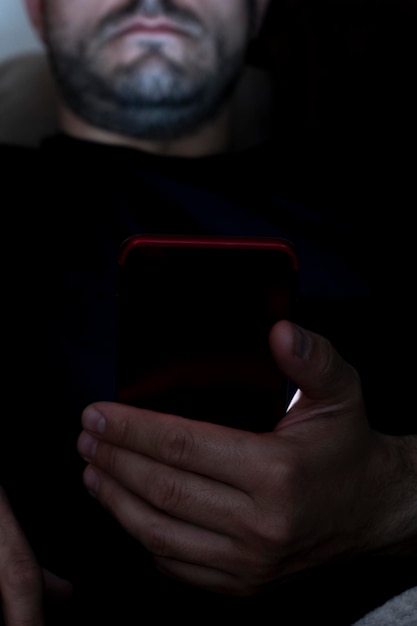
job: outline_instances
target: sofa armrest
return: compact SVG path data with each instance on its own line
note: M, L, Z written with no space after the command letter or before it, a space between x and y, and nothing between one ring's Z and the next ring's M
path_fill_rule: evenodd
M38 145L41 139L47 135L53 133L57 127L57 114L54 88L45 54L41 53L29 53L9 58L0 64L0 142L27 146Z

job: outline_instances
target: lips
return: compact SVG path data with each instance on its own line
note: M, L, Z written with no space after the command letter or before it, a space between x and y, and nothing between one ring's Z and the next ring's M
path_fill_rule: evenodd
M120 25L109 34L111 39L135 33L151 36L169 35L178 36L192 36L191 28L187 28L171 21L164 19L155 19L151 20L141 18L143 19L136 19Z

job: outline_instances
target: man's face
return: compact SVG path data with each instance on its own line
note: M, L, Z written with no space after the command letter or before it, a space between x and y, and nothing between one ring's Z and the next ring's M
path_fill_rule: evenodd
M58 88L65 103L75 114L95 126L132 137L157 141L175 139L194 131L217 114L229 95L240 74L248 44L254 33L265 0L43 0L44 36Z

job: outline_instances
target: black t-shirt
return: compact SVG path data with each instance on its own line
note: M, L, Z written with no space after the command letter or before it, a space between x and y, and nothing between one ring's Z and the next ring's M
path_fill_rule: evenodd
M281 624L296 624L312 614L324 624L347 624L412 582L412 574L405 565L371 559L314 573L253 600L216 597L169 581L156 574L147 553L85 492L81 477L84 465L76 450L82 408L93 401L115 399L115 307L117 256L122 241L132 234L155 233L281 236L293 242L299 254L301 271L296 316L299 323L328 337L346 359L359 370L373 427L392 434L415 433L414 419L400 407L409 376L401 360L405 350L400 337L398 302L405 276L398 280L395 268L405 262L402 238L394 233L404 231L407 196L397 192L397 179L379 175L364 159L319 154L312 150L261 146L238 153L192 159L155 156L129 148L96 144L60 135L46 140L38 150L4 147L0 152L4 165L7 205L3 211L7 321L3 328L4 338L13 349L5 352L10 371L4 393L13 404L13 414L4 416L2 430L5 485L15 510L44 567L74 581L76 590L72 611L51 619L51 626L94 623L138 624L144 619L179 618L185 624L221 618L241 621L249 616L263 623L270 619ZM368 576L376 576L376 591L369 593ZM394 196L398 199L394 212L391 205Z

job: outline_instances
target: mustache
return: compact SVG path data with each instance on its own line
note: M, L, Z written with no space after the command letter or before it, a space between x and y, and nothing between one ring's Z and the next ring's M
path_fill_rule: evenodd
M166 18L175 25L191 33L200 34L203 29L203 25L193 12L186 8L178 6L174 0L130 0L122 6L116 9L104 17L97 26L97 32L100 39L105 39L113 33L116 28L123 27L124 23L131 19L141 17L150 19L155 18Z

